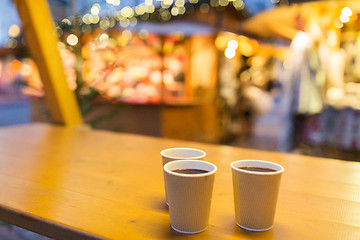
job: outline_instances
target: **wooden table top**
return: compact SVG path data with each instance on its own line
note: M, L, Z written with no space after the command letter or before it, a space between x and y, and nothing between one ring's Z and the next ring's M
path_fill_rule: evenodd
M360 239L360 163L244 149L226 146L190 142L78 128L68 128L46 124L30 124L14 127L0 128L0 220L2 220L56 239L220 239L274 239L278 240L331 239ZM162 167L160 151L170 147L190 147L202 149L207 153L206 160L219 166L216 175L211 209L209 229L202 233L193 235L182 235L171 230L168 210L165 203ZM230 162L240 159L260 159L272 161L282 165L286 168L282 179L274 228L268 232L255 233L244 231L235 225L234 215L232 183Z

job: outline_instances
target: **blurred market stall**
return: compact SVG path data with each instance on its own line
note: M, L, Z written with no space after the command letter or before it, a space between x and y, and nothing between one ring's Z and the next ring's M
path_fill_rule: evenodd
M360 136L357 125L360 105L360 74L358 68L360 52L359 37L359 21L360 3L356 1L283 1L202 0L124 1L108 0L104 1L49 1L50 5L63 4L68 9L63 17L56 19L55 30L60 40L58 45L70 89L75 92L86 122L97 128L101 128L175 138L221 143L272 150L287 151L299 150L323 156L331 148L333 157L353 159L352 155L360 150ZM12 85L22 86L15 91L40 98L45 94L34 63L24 54L20 57L7 58L4 67L17 66L17 77L10 77ZM20 30L13 26L6 45L10 49L18 49L24 43ZM9 85L0 79L2 89L9 89ZM321 149L317 154L313 149ZM44 118L37 114L38 119ZM39 103L34 108L38 109Z

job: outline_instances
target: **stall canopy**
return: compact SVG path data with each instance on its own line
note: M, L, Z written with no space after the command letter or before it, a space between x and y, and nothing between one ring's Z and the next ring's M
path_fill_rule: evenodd
M313 31L310 29L306 29L305 22L309 22L316 21L322 29L327 29L330 27L342 28L344 24L352 20L352 19L341 19L341 11L347 6L353 13L353 20L357 18L356 14L360 11L360 1L291 1L300 4L285 5L281 5L278 7L266 10L242 21L239 25L237 31L246 35L264 39L278 39L290 42L294 37L298 31Z

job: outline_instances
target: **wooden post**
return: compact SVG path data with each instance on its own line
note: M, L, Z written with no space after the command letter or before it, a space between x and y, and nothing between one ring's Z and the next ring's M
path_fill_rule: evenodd
M74 126L82 124L82 118L74 93L68 88L63 66L57 46L58 40L55 31L52 18L50 12L49 7L46 0L39 0L35 1L31 0L13 0L16 6L22 23L23 32L26 40L27 46L33 59L36 63L45 89L46 101L51 113L54 123L63 124L67 126Z

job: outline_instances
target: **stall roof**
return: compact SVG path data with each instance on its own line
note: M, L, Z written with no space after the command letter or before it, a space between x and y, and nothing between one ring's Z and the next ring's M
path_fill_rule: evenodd
M237 31L246 35L264 39L280 39L290 42L298 31L304 31L302 20L306 19L317 22L322 27L326 28L333 24L333 19L337 17L341 14L341 8L348 7L354 12L353 14L354 18L358 18L356 12L360 14L360 1L353 0L348 1L336 0L315 1L293 0L292 2L300 4L293 4L287 6L283 5L260 13L242 21Z

